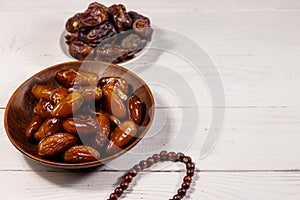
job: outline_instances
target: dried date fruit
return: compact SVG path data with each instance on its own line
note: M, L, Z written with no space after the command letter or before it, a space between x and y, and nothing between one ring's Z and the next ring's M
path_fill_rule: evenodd
M50 118L48 119L42 123L38 130L34 135L34 139L38 141L42 140L42 139L54 134L58 132L62 127L62 123L60 119L56 118Z
M82 145L78 145L72 147L66 151L65 152L63 155L64 160L67 162L76 163L80 163L87 162L96 161L100 158L100 154L98 151L91 147Z
M59 103L62 99L68 95L68 90L64 87L60 87L55 89L51 92L50 99L51 103L55 104Z
M74 41L69 44L69 53L75 58L79 60L83 60L88 57L93 58L94 54L94 48L85 43L81 41Z
M128 99L128 96L127 95L123 90L121 86L120 88L118 84L110 83L108 84L107 84L104 86L102 87L104 88L108 91L112 91L113 92L112 96L115 98L118 98L124 102Z
M115 28L112 23L111 23L107 21L97 26L91 30L90 31L87 35L86 38L86 42L88 43L92 46L98 45L99 44L108 39L113 37L113 36L117 34L117 32ZM93 45L90 44L95 44Z
M69 70L61 70L56 73L55 78L59 84L65 86L63 87L69 88L77 85L78 86L82 87L91 85L92 86L96 86L98 83L98 75L94 73L81 70L67 69Z
M98 115L97 120L99 124L100 130L97 134L93 142L94 147L99 148L103 147L107 140L108 140L110 132L110 120L104 115Z
M80 107L83 104L84 100L82 96L79 92L73 92L69 94L59 102L56 104L51 113L52 116L55 117L61 118L69 116L76 112Z
M52 111L54 107L52 103L49 101L42 98L41 98L37 104L34 108L34 112L40 119L44 120L50 117L51 117L51 111Z
M118 45L107 44L99 46L96 50L96 54L95 59L99 61L107 62L112 63L117 63L126 60L127 58L128 53L127 50Z
M143 104L138 96L134 95L132 95L129 100L128 106L129 112L130 117L133 122L137 125L140 125L144 117Z
M25 133L26 133L26 139L28 140L32 138L33 136L38 130L42 124L43 122L38 116L34 116L36 117L33 117L28 126Z
M76 14L72 17L68 19L65 26L67 31L70 31L68 32L73 33L77 31L78 29L79 31L80 25L80 20L82 13L78 13Z
M114 86L119 88L123 90L123 92L127 94L128 92L128 84L126 80L122 78L118 77L103 77L99 80L98 85L100 85L102 87L107 84L113 84Z
M39 100L39 99L43 98L47 100L50 100L50 97L51 93L55 88L51 86L40 84L36 84L32 87L31 91L34 97Z
M116 127L120 125L121 123L121 121L116 117L109 113L102 110L101 110L97 112L94 112L94 114L100 115L104 115L105 117L109 119L111 127Z
M133 23L138 19L145 19L149 20L149 24L150 26L150 22L149 18L148 18L144 16L139 13L133 11L129 11L128 13L131 18L133 22Z
M82 97L83 97L85 102L88 102L100 100L102 96L102 92L101 88L94 86L88 86L86 87L81 88L77 90L76 91L80 93L81 93Z
M130 121L123 121L119 126L115 128L111 134L109 143L105 151L109 154L114 153L120 149L121 149L127 146L137 137L137 132L138 134L137 128L134 122Z
M145 44L142 41L141 37L135 34L130 34L123 39L121 43L121 46L128 51L128 55L131 56L135 54L143 48L144 48Z
M114 91L114 85L112 84L107 84L102 88L103 94L103 104L109 113L118 118L121 119L125 117L126 117L126 108L122 100Z
M100 127L99 126L98 121L90 117L85 119L77 118L69 118L65 120L64 120L62 124L64 129L65 130L70 133L82 136L89 135L96 133L100 131Z
M76 41L80 41L85 42L86 40L87 34L89 30L88 28L87 30L81 31L79 30L73 33L69 34L68 34L65 36L66 42L69 46L72 42Z
M132 20L128 13L127 14L125 6L121 4L117 5L116 4L111 6L108 9L108 11L112 18L115 26L119 32L125 31L126 30L130 28L132 24Z
M136 53L145 47L146 43L151 40L153 30L150 26L150 19L134 11L127 12L125 6L121 4L114 4L108 8L100 3L94 2L93 1L83 13L77 13L66 21L66 28L69 33L65 36L66 42L69 46L69 52L71 56L79 60L84 60L84 59L101 61L113 63L118 63L133 58L135 53ZM142 38L137 48L132 49L129 51L121 45L122 39L132 33L136 34Z
M78 139L77 137L71 134L67 133L57 133L53 135L52 135L41 140L38 145L38 154L41 156L45 156L49 157L54 156L63 152L71 147L77 143Z
M146 40L151 40L152 34L153 34L153 30L150 26L150 21L147 19L140 18L142 19L137 19L133 24L133 28L135 32L141 36L143 38L148 39Z
M108 20L107 7L103 5L96 2L92 3L91 3L88 8L80 17L80 22L82 26L87 27L96 26Z

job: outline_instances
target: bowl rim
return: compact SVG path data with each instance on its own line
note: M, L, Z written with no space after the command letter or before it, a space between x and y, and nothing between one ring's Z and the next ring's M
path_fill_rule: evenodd
M17 149L22 153L33 160L46 165L53 167L67 169L71 169L88 168L97 166L101 165L122 155L127 152L140 142L145 135L148 131L152 124L154 116L155 110L155 103L153 95L149 87L145 81L136 74L128 69L121 66L117 64L97 61L93 61L87 60L89 61L70 61L56 64L52 66L47 67L31 76L25 81L20 85L17 88L11 96L5 108L4 119L4 125L6 133L10 141L13 145ZM37 157L29 153L21 147L19 145L15 140L12 135L12 134L9 130L8 114L12 103L19 91L29 82L35 77L40 75L50 70L58 68L67 65L80 65L84 63L96 64L105 65L109 67L112 66L117 69L129 74L143 84L146 90L149 95L151 104L151 111L149 117L149 123L146 127L144 131L129 145L124 149L114 154L109 156L102 159L98 159L97 161L93 161L80 163L69 163L57 162L45 159L41 157Z

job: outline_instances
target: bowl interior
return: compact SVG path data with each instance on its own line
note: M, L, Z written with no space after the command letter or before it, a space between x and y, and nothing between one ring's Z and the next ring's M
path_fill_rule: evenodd
M76 61L59 64L48 68L38 73L27 80L17 89L8 102L5 113L5 129L10 140L16 148L29 157L35 160L48 165L63 168L80 168L96 166L115 158L128 151L139 142L146 133L150 126L154 115L154 100L151 91L143 80L133 73L126 69L117 65L99 62L89 61ZM138 127L139 133L138 137L129 145L124 149L112 155L100 159L96 161L75 164L62 161L50 160L44 157L39 156L37 152L37 144L34 144L27 141L25 137L25 131L30 121L34 115L33 110L34 107L37 102L31 92L31 89L36 83L57 86L57 83L54 78L56 72L65 69L77 69L97 73L99 77L121 77L127 81L131 88L130 91L139 97L145 106L145 116L141 126Z

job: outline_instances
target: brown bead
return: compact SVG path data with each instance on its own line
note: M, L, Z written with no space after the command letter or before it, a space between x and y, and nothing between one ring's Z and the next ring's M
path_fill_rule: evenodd
M133 177L129 174L127 174L124 179L126 181L129 183L132 182Z
M137 164L132 168L137 172L141 172L142 170L141 166Z
M123 193L123 189L121 187L117 187L114 191L115 195L116 193L119 198Z
M168 160L173 161L177 160L176 159L176 153L174 152L169 152L168 155Z
M155 163L160 161L160 155L158 154L154 154L152 157Z
M161 151L160 153L160 157L162 161L167 160L168 155L167 151Z
M142 170L148 167L147 162L148 161L142 160L142 162L141 160L139 164L142 169Z
M173 196L173 200L179 200L183 198L179 195L177 194Z
M122 183L121 181L120 187L121 189L126 190L128 188L129 184L127 181L123 181Z
M183 160L182 162L186 163L184 164L191 163L192 160L191 159L189 156L185 156L184 155Z
M178 189L177 193L178 191L178 195L181 195L179 196L184 197L186 194L186 189L182 188Z
M195 164L193 163L187 163L186 166L187 169L195 169Z
M112 193L110 196L110 200L117 200L118 199L118 195L116 193Z
M186 175L183 179L183 184L182 182L181 188L178 189L176 194L170 199L168 200L180 200L185 196L187 191L190 187L192 180L192 176L194 175L195 171L195 165L192 161L192 159L188 156L186 156L182 153L169 152L165 151L161 151L160 154L155 154L151 157L149 157L145 160L140 161L139 164L137 164L125 175L124 180L120 185L121 186L117 187L111 195L109 200L113 200L119 197L123 194L123 191L127 189L129 185L129 183L133 181L132 180L137 174L139 172L146 168L147 168L160 161L178 161L182 162L187 165L186 166Z
M183 181L186 182L191 183L192 181L192 177L187 175L187 176L184 177Z
M186 174L191 177L194 175L194 169L187 169L187 170Z
M179 152L178 154L177 152L177 161L182 162L185 155L183 153Z
M138 172L136 170L132 169L127 173L129 174L133 177L135 177L136 176Z
M186 190L190 188L190 183L188 182L183 182L182 184L182 188L186 189Z
M150 158L147 158L147 163L148 167L152 166L155 162L153 158L152 157L148 157Z

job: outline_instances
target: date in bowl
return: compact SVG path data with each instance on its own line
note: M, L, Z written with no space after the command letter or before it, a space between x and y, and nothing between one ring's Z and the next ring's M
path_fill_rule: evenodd
M134 73L116 64L92 61L75 61L55 65L39 72L24 82L12 95L7 105L4 118L5 128L9 139L16 148L28 157L40 163L59 168L72 169L95 167L120 156L131 149L143 138L150 127L154 116L154 101L152 93L146 83Z

